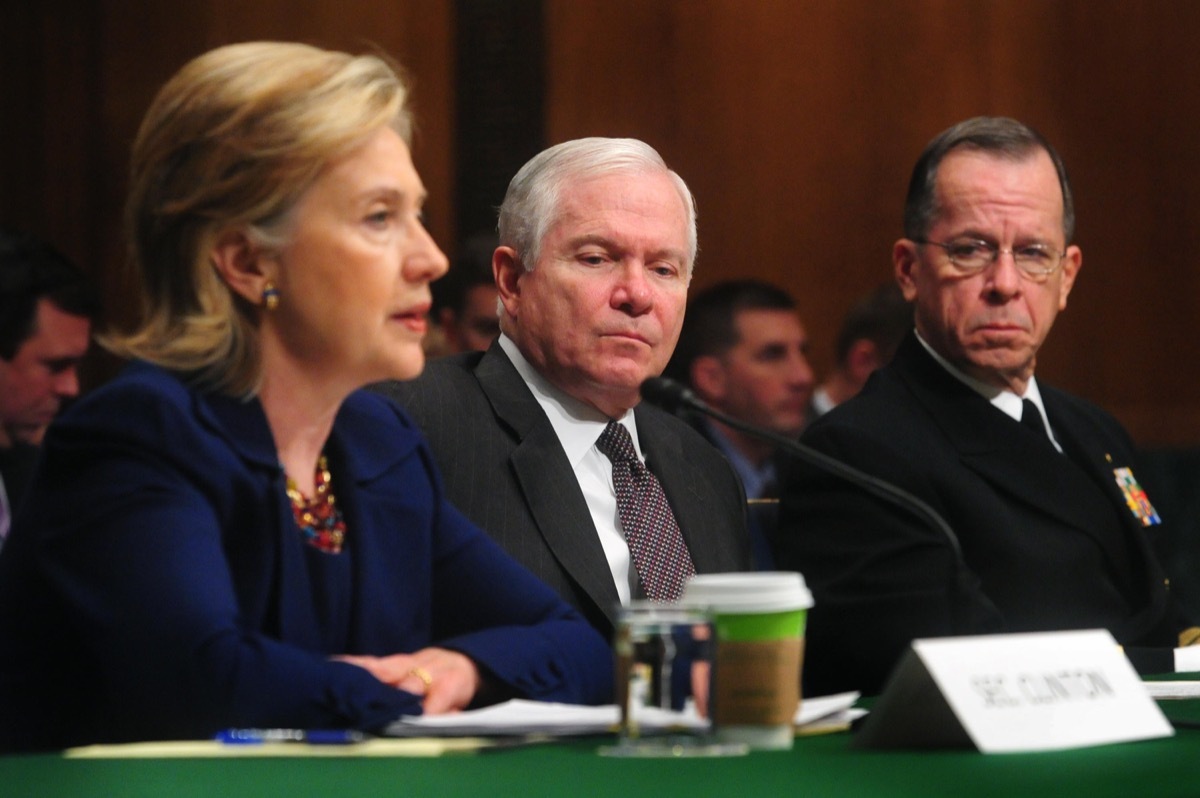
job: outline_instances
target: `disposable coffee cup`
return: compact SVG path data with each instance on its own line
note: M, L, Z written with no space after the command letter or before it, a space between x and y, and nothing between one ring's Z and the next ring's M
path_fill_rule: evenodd
M801 703L800 682L807 611L814 603L801 574L793 572L752 572L696 575L687 584L681 605L708 609L713 617L716 640L710 707L714 737L721 742L744 743L755 749L786 749L792 747L794 719Z

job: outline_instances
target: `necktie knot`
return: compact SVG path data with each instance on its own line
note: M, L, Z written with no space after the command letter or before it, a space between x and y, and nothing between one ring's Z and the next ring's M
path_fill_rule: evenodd
M626 463L630 461L638 461L629 432L623 425L615 421L610 421L597 440L597 448L614 463Z

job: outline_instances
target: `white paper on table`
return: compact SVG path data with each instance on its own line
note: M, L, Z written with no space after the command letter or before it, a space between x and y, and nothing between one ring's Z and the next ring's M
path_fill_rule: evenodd
M842 730L855 720L866 715L868 710L852 707L860 697L860 692L847 692L834 695L803 699L794 719L794 726L799 730L810 732Z
M1143 681L1144 686L1152 699L1194 699L1200 697L1200 681Z
M794 719L794 724L799 727L845 712L850 709L860 697L860 692L848 692L833 695L810 698L804 698Z
M616 730L621 714L617 705L588 706L514 699L482 709L440 715L406 716L391 724L384 732L389 736L530 735L568 736L605 733ZM839 722L847 722L857 715L842 717L859 697L859 693L845 693L838 695L805 699L795 717L796 726L835 719ZM708 724L693 711L677 712L646 708L638 721L644 730L698 729Z
M438 715L405 716L386 727L385 734L389 736L526 735L532 734L561 736L603 733L613 730L619 721L619 710L615 705L591 706L514 699L481 709Z

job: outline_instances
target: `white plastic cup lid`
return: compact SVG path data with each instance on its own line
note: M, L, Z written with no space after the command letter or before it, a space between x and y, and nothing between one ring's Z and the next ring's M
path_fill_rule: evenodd
M741 613L780 612L812 608L813 598L802 575L797 572L739 572L735 573L701 574L694 576L688 581L680 604L694 606L707 606L718 612L735 614Z

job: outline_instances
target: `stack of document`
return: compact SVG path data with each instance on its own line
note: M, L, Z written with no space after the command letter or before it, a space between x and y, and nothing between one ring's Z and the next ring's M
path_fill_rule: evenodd
M620 711L616 705L582 706L515 699L483 709L441 715L403 717L385 730L387 735L400 737L533 735L564 736L598 734L614 731L619 723ZM852 692L824 697L804 699L793 722L801 732L843 729L854 719L866 713L853 707L860 694ZM647 708L639 719L642 731L665 732L706 728L709 722L690 711L676 712Z
M1158 700L1183 700L1200 698L1200 681L1144 681L1143 683L1152 698Z

